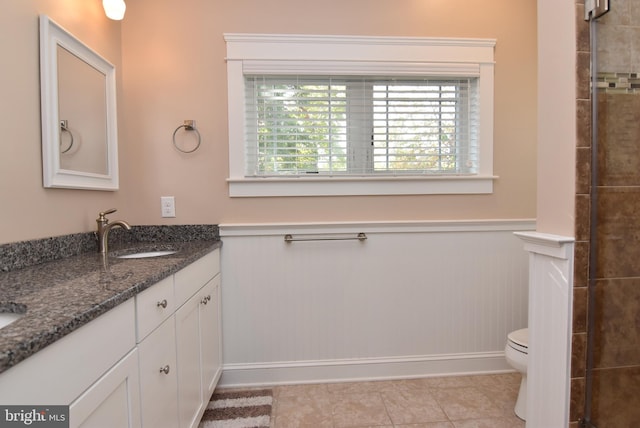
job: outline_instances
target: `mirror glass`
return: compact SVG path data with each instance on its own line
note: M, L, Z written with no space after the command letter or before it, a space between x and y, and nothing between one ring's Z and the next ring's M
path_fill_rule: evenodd
M108 190L116 190L118 185L116 105L115 100L115 67L49 18L42 14L40 21L41 90L42 122L43 178L44 187Z
M93 68L61 46L57 46L58 62L58 107L61 124L60 141L60 163L61 169L100 174L107 174L108 170L107 159L106 118L105 77L100 71Z

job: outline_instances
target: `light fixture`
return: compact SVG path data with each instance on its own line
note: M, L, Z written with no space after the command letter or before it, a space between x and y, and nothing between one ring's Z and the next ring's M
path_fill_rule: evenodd
M105 11L107 17L113 20L122 20L124 17L126 6L124 0L103 0L103 7Z

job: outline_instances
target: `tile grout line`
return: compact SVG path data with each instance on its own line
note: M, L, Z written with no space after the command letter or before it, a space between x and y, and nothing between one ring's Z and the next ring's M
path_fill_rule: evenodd
M389 412L386 401L382 392L377 392L379 395L386 413L388 419L391 423L392 427L395 427L396 425L394 421Z

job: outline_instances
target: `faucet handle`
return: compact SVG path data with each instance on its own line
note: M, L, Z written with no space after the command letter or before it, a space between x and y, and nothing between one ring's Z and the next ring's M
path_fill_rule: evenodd
M113 208L99 213L99 220L105 220L106 215L111 214L117 211L117 209Z

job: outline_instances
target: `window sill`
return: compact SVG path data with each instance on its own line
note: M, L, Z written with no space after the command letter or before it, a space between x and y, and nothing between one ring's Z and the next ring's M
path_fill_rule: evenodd
M489 194L493 192L493 182L499 177L493 176L450 176L446 177L326 177L272 178L228 178L230 197L279 197L302 196L344 196L367 195L416 195L439 194Z

